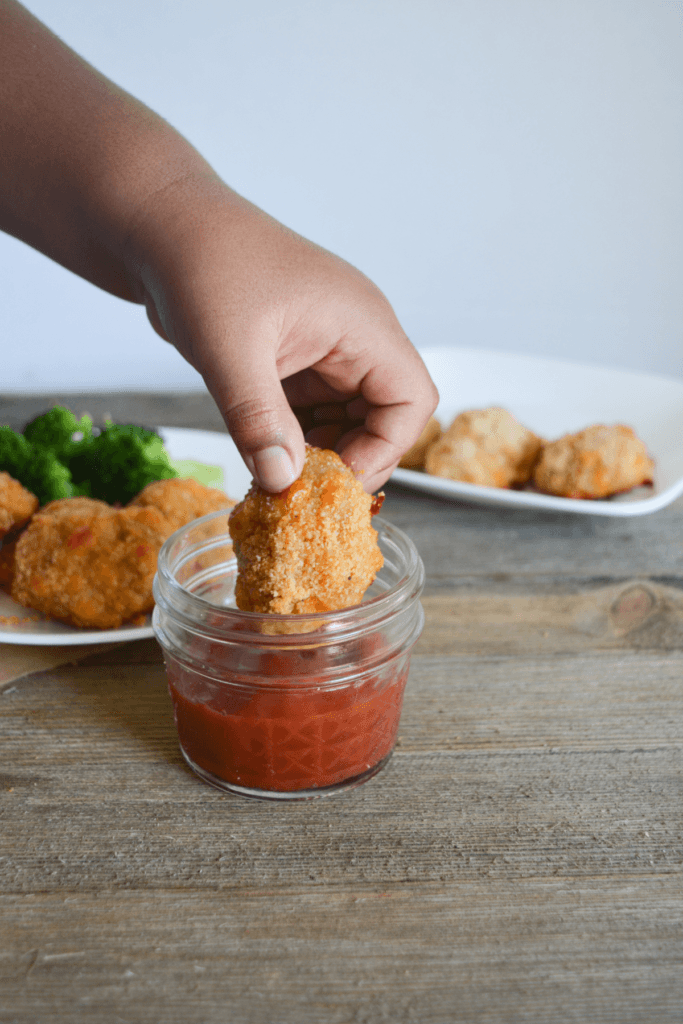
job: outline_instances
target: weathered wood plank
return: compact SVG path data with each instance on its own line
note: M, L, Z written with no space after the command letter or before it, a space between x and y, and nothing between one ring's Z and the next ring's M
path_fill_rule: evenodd
M643 652L627 658L617 653L586 654L579 657L499 658L413 656L400 730L402 752L458 750L509 751L522 747L532 750L550 747L576 750L642 749L681 744L683 721L683 653L657 654ZM144 764L170 754L177 742L162 664L123 666L77 666L20 680L0 697L3 764L32 764L38 753L52 764L138 759Z
M339 799L283 808L227 798L196 781L180 761L162 666L78 667L35 678L2 697L3 761L9 766L2 795L3 832L0 837L4 891L75 890L114 886L205 886L277 884L351 884L361 881L457 880L483 876L516 878L681 871L683 854L680 656L633 655L627 660L607 652L595 658L479 661L463 659L456 674L451 660L416 657L401 729L401 744L393 762L377 780Z
M555 593L548 586L545 593L474 593L468 588L461 592L426 593L423 600L426 617L426 627L417 649L431 653L491 655L570 654L579 652L624 649L683 650L683 590L649 581L627 580L611 586L595 586L575 591Z
M538 576L597 578L606 581L643 576L674 578L680 588L683 575L683 498L653 515L623 519L586 515L559 514L460 504L425 496L389 485L382 513L411 536L421 554L430 581L444 580L448 584L461 577L497 576L499 586L517 577L521 579Z
M24 1024L111 1024L115 1021L174 1024L333 1024L418 1021L422 1024L444 1024L448 1021L564 1024L568 1021L599 1024L678 1024L683 993L679 889L675 878L600 881L534 880L522 886L502 881L463 882L455 889L426 885L256 891L124 893L68 896L68 906L59 894L1 898L0 909L8 931L0 949L0 974L7 1007L0 1020Z
M151 426L171 426L226 431L225 424L212 397L206 390L186 390L174 392L102 392L56 393L37 395L0 394L0 423L9 425L16 429L22 429L27 421L57 404L69 407L79 416L87 411L97 422L109 417L118 422L131 422Z
M406 691L399 746L403 752L461 749L511 749L517 747L569 746L573 749L643 747L680 743L683 732L683 652L640 652L632 659L626 653L588 652L576 655L541 654L521 660L508 656L465 654L446 656L423 654L419 648L412 660L410 681ZM47 675L31 680L32 691L24 691L34 714L50 716L44 728L48 735L53 719L52 704L63 705L57 712L60 718L78 716L78 694L92 686L89 707L98 704L98 718L112 717L121 721L140 714L141 721L129 729L150 736L153 719L172 745L174 738L163 674L141 670L120 675L113 665L161 665L159 649L144 643L120 649L120 660L108 666L94 658L53 693ZM89 730L92 710L81 726ZM152 698L143 695L149 686L155 691ZM96 675L85 670L102 668Z
M422 599L426 615L425 629L416 649L419 654L470 655L486 657L572 654L585 651L636 650L683 651L683 592L676 587L649 579L627 579L611 584L548 577L529 586L518 580L516 587L491 579L476 588L469 577L457 586L430 587ZM85 665L160 664L162 652L153 638L95 652L81 662Z
M463 657L451 658L416 656L406 694L399 743L401 752L448 750L511 751L517 749L630 750L680 745L683 726L683 654L664 656L643 654L633 657L587 654L579 657L549 656L532 659Z
M680 757L668 751L639 753L517 755L515 759L479 754L397 755L380 778L353 794L324 805L268 806L237 801L203 789L195 779L181 776L181 766L114 765L109 789L105 787L101 769L19 771L8 777L14 794L3 794L3 833L0 843L3 892L94 892L103 889L209 889L303 885L346 888L361 883L465 882L504 879L526 885L525 880L545 878L611 878L677 874L680 888L683 863L683 825L680 806Z
M430 587L423 597L426 618L424 631L416 648L417 653L425 654L493 656L546 656L594 651L636 650L683 651L683 589L649 579L627 579L611 584L547 577L542 586L536 581L529 587L517 580L517 587L489 579L484 587L474 587L470 577L459 586ZM86 665L161 663L161 654L155 640L146 640L95 653L82 662Z
M360 883L455 882L478 879L575 878L678 874L680 886L683 861L680 753L669 749L642 752L517 752L514 757L484 753L397 754L380 778L356 792L323 804L265 805L225 797L202 786L177 764L116 761L108 773L101 767L19 769L5 779L0 846L3 892L78 892L112 888L180 888L209 889L267 885L349 886Z

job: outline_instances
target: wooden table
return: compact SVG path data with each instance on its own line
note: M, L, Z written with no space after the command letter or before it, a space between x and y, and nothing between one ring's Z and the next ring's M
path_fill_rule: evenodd
M7 1024L393 1024L600 1022L683 1022L683 592L683 501L647 518L619 519L499 510L448 503L391 487L382 514L413 537L426 564L425 631L414 652L397 751L378 779L338 798L284 806L224 796L195 779L179 755L160 653L154 641L142 641L90 656L85 662L26 677L0 695L0 1023ZM78 408L137 421L221 429L220 416L207 396L108 395L75 399ZM38 411L60 395L24 403L0 398L0 422Z

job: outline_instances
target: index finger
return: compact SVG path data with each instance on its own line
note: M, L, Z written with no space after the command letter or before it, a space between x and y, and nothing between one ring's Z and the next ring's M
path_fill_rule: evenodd
M364 423L340 437L335 447L345 462L362 475L363 487L371 493L386 481L402 456L415 442L438 404L438 392L419 353L406 338L407 344L398 352L385 353L379 350L361 380L359 390L362 397L355 402L360 410L362 402L366 409Z

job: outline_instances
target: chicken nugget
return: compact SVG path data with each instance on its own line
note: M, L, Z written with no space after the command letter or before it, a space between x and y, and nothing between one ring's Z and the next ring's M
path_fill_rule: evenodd
M149 484L131 501L127 507L155 507L164 515L170 526L169 535L195 519L216 511L229 508L235 505L235 501L218 489L205 486L191 478L182 479L173 478L156 481Z
M104 515L114 507L101 500L82 496L56 499L43 506L40 510L40 515L47 514L57 517L70 517L79 512L95 514L99 509Z
M629 427L622 425L609 426L597 424L574 434L569 434L543 446L540 458L534 470L534 483L539 490L555 495L585 499L600 499L653 481L654 462L649 456L645 445Z
M18 534L10 534L0 540L0 589L8 593L10 592L14 574L16 545L18 540Z
M0 474L0 539L6 535L19 529L27 522L39 506L38 498L7 473L3 471Z
M245 499L230 512L229 527L238 563L238 573L235 595L238 609L263 613L300 614L332 611L358 604L384 562L370 517L379 505L367 492L335 452L308 447L301 477L281 494L271 494L253 484Z
M441 435L441 426L438 420L432 415L428 421L425 427L417 440L414 444L403 456L399 462L399 468L420 469L424 467L426 453L428 449Z
M20 603L66 623L83 628L112 629L151 610L153 606L152 583L156 569L159 549L170 531L167 521L158 510L150 507L116 509L102 502L84 498L55 500L36 514L16 544L14 575L11 591L12 597Z
M483 410L471 410L460 413L440 438L428 448L424 466L428 474L489 487L508 488L522 485L528 481L542 445L542 439L522 425L505 408L491 407Z

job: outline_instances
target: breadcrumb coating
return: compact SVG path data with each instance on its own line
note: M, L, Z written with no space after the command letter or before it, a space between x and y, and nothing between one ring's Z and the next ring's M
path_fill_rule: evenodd
M6 536L0 540L0 589L9 593L14 576L15 557L15 553L18 536L14 534Z
M0 539L6 535L21 528L30 518L39 506L38 498L7 473L3 471L0 474Z
M404 455L399 462L399 467L411 469L420 469L424 467L426 454L428 449L441 435L441 426L438 420L432 416L428 421L425 427L417 440L414 444Z
M630 427L623 425L609 425L596 424L577 433L566 435L544 446L534 472L534 484L538 489L550 494L574 498L599 499L651 482L655 464L649 456L645 445Z
M263 613L301 614L339 610L359 603L384 562L370 517L378 506L378 500L367 494L352 472L335 452L308 447L301 477L281 494L270 494L254 484L243 501L236 505L229 516L229 527L238 562L238 573L235 596L238 609Z
M131 501L127 507L153 507L158 509L169 523L169 535L195 519L215 511L231 508L236 502L219 489L205 486L191 478L183 479L174 478L156 481L149 484Z
M16 601L61 621L83 628L112 629L149 611L153 608L152 586L160 547L171 531L165 518L157 509L150 507L116 509L103 502L84 497L53 501L36 514L16 544L14 575L11 592Z
M542 439L522 425L505 408L491 407L483 410L470 410L460 413L440 438L428 448L424 464L428 474L489 487L507 488L522 485L528 481L542 445Z

